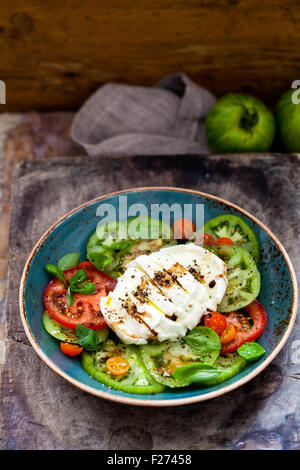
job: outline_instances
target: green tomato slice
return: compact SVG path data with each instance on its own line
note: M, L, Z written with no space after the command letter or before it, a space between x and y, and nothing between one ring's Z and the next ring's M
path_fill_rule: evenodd
M144 216L139 216L128 220L128 229L130 237L135 239L148 240L152 240L159 239L168 240L173 239L173 232L171 226L163 222L158 219L153 218Z
M221 356L220 355L214 365L218 369L219 373L214 377L210 379L202 381L201 385L207 386L211 386L216 385L225 381L232 377L238 373L244 368L247 363L246 359L240 356L236 352L225 355Z
M237 246L223 245L218 246L218 256L226 262L227 266L228 285L224 297L218 307L218 311L223 312L229 312L241 309L251 303L258 295L260 291L261 280L259 271L254 260L248 251Z
M77 338L75 332L75 330L73 329L68 328L60 324L50 317L47 311L44 311L43 315L42 316L42 322L45 329L49 334L55 338L60 341L65 342L76 344L78 344Z
M235 245L239 246L249 251L257 264L259 261L260 256L259 243L257 238L254 232L248 224L241 218L234 215L228 214L219 216L206 222L204 226L204 232L213 235L216 239L224 237L229 238L233 241Z
M127 263L140 254L147 254L158 250L173 238L173 231L168 225L154 218L144 217L140 216L119 222L111 222L98 226L96 230L91 236L87 244L87 257L94 265L98 270L103 271L111 275L112 277L117 278L122 274Z
M93 352L84 351L81 356L81 363L84 370L97 381L107 386L120 391L137 394L159 393L163 391L164 386L156 382L151 376L147 370L142 360L138 347L134 345L126 345L117 343L111 339L102 344L100 350ZM123 376L119 377L115 377L108 372L106 366L107 359L113 356L121 356L127 360L130 366L129 371Z
M119 221L109 222L102 225L98 225L95 233L96 238L91 238L88 243L88 249L94 244L97 239L103 241L108 245L116 240L126 240L130 239L135 240L145 240L164 239L168 240L173 239L173 232L171 227L158 219L142 216L131 217L124 221Z
M185 342L183 337L182 341L173 342L167 341L157 344L149 344L140 346L141 355L147 369L153 378L158 382L172 388L187 386L190 382L184 379L177 379L172 376L175 371L180 368L194 363L198 363L213 365L219 356L219 348L215 350L206 352L195 349Z
M71 343L75 344L79 344L74 330L66 327L60 324L49 316L48 312L44 311L42 318L42 322L45 329L49 334L59 341ZM100 343L106 341L109 333L109 328L103 328L105 329L93 330L97 335L99 339Z

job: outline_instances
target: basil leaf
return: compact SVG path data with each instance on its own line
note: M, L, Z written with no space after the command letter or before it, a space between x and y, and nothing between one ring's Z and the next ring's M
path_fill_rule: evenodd
M183 338L183 342L189 345L193 350L199 354L206 353L214 351L220 351L221 347L221 343L219 337L215 331L208 327L204 327L200 326L193 329Z
M189 384L194 383L201 383L210 380L214 379L223 372L219 370L219 369L215 367L208 364L198 363L187 365L179 368L174 372L172 376L179 381L183 381Z
M64 282L65 286L66 284L66 280L63 272L60 268L56 266L51 264L48 264L44 266L47 271L48 272L54 276L58 279Z
M87 274L86 276L86 271L83 269L79 269L69 280L70 286L70 290L73 292L78 292L84 294L92 294L96 292L96 287L94 283L92 282L83 282L86 280Z
M264 348L257 343L253 342L247 342L240 346L237 350L238 354L242 357L248 361L253 361L257 360L263 356L266 352Z
M107 265L108 266L113 260L113 258L109 255L105 253L101 253L96 251L96 247L95 247L93 252L88 253L87 256L88 260L91 261L98 270L103 271Z
M85 283L74 285L76 286L71 286L71 290L74 292L76 292L84 294L92 294L96 292L96 287L94 283L92 282L85 282Z
M58 262L58 268L62 270L62 271L73 268L77 266L79 261L79 252L72 252L63 256Z
M71 290L74 290L73 287L76 287L77 284L81 284L82 282L86 280L86 271L83 269L79 269L69 280Z
M71 290L69 286L67 292L67 300L69 307L73 305L74 301L73 295Z
M123 255L127 253L136 242L136 240L129 240L116 238L119 224L117 222L117 226L114 224L110 226L109 231L105 226L97 227L97 230L90 238L87 245L87 257L94 265L98 270L107 272L108 271L112 271L120 261Z
M92 351L98 349L100 342L98 337L94 330L90 329L83 325L79 324L77 324L75 332L80 346L89 351Z

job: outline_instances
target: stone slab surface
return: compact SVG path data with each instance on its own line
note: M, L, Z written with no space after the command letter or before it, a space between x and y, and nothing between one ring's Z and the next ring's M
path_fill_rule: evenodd
M241 206L254 214L270 227L283 243L292 259L299 276L300 270L299 234L300 228L300 174L299 155L258 155L171 157L127 157L120 159L101 159L84 157L37 160L20 162L14 175L11 217L5 358L2 374L2 400L3 424L1 444L4 449L248 449L300 449L300 350L300 327L298 319L286 346L273 363L254 380L235 391L210 401L181 407L153 408L126 406L91 396L77 389L52 372L38 357L28 342L20 320L18 306L18 289L23 266L34 244L46 229L67 211L90 199L115 190L145 186L173 186L199 190L220 196Z

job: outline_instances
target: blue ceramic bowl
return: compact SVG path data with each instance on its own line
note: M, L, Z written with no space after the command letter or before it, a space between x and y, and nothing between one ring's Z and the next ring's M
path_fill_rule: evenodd
M119 402L137 405L160 406L171 406L203 401L226 393L249 381L265 368L277 355L289 336L296 316L297 300L297 287L295 275L290 259L279 241L272 232L257 219L242 209L217 197L195 191L180 189L159 187L161 188L150 188L132 189L103 196L86 203L67 214L52 226L41 238L28 258L23 274L20 289L20 310L23 324L30 342L40 357L51 369L82 390L98 396ZM99 219L96 214L97 207L103 203L110 203L118 208L119 195L127 195L129 204L143 203L148 206L152 203L187 204L204 204L205 212L205 221L225 213L231 213L242 217L254 230L259 240L262 249L260 268L262 283L259 299L264 306L268 314L267 326L258 341L266 349L266 355L258 361L249 365L237 375L225 382L216 386L202 388L193 386L181 389L167 389L162 393L154 395L134 395L110 389L90 377L82 368L78 360L69 358L61 353L56 340L46 333L41 322L43 310L43 292L50 279L43 266L48 263L56 264L59 258L68 252L80 251L81 260L85 260L87 240L94 230Z

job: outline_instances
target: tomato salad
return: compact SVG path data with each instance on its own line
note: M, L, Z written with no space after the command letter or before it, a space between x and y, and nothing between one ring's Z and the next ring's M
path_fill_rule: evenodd
M259 243L253 230L242 218L227 213L206 222L201 233L196 233L192 221L185 219L176 220L171 228L156 219L138 217L124 222L108 223L97 228L87 243L87 260L79 263L79 252L68 253L55 264L49 264L44 267L52 277L44 292L44 303L45 309L42 319L43 325L47 332L59 341L61 352L71 358L77 357L86 373L105 385L124 392L143 394L162 392L165 387L184 387L194 384L201 386L210 386L218 384L239 373L248 363L260 359L266 352L255 340L263 333L267 320L266 310L257 299L260 289L260 274L258 269L260 253ZM177 338L158 341L155 336L141 344L125 344L114 329L109 327L101 311L101 298L109 298L116 288L118 281L137 258L160 252L165 248L191 243L204 249L206 254L216 256L226 269L226 289L215 311L207 309L196 326ZM119 236L120 232L129 226L132 220L139 229L138 236L124 239ZM152 228L159 230L159 237L153 238ZM216 284L214 280L209 283L210 288ZM132 312L134 319L137 312ZM163 290L162 283L159 289Z

